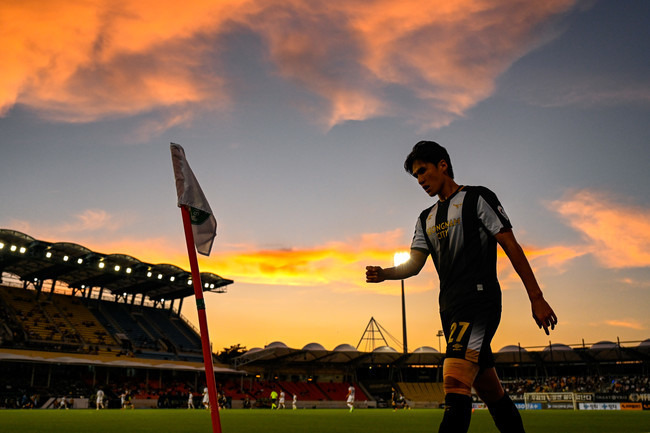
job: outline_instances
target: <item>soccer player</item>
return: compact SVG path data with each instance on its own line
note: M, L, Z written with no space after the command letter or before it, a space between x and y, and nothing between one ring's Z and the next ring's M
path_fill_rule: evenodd
M124 404L126 409L127 408L134 409L133 395L132 395L130 390L128 388L125 392L125 399Z
M96 409L98 410L101 409L99 408L104 409L104 402L103 404L104 396L104 392L101 388L97 390L96 397Z
M277 409L277 401L278 395L277 391L273 390L272 390L270 394L271 404L271 409Z
M295 410L297 409L297 395L295 394L293 394L292 405L292 409Z
M190 409L195 409L193 398L193 394L191 390L189 390L188 393L188 397L187 408Z
M409 260L399 266L386 268L375 266L366 266L366 281L370 283L404 279L418 274L431 254L440 279L439 299L441 320L447 343L446 357L443 366L443 386L445 393L445 412L438 432L468 432L472 407L471 392L472 386L486 404L500 432L525 432L517 408L503 389L495 369L490 344L500 321L501 311L501 292L496 273L496 244L500 244L524 285L531 303L533 319L547 333L557 325L557 317L545 299L523 250L514 236L511 223L495 194L485 187L458 185L455 181L450 158L445 148L432 141L421 141L415 145L404 163L404 168L411 174L430 197L438 196L438 201L422 212L417 220Z
M283 390L281 390L279 394L279 400L278 409L285 409L285 394Z
M209 395L208 388L204 386L202 403L205 409L209 409L210 408Z
M349 408L349 412L352 412L354 409L355 394L355 390L354 385L350 384L347 395L346 394L347 403L346 403Z

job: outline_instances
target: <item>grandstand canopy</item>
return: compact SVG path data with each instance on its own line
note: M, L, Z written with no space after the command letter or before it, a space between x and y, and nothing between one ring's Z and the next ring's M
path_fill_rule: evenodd
M38 284L48 280L66 283L70 288L82 290L97 288L102 288L119 295L133 295L140 294L154 301L171 300L187 297L194 294L191 273L171 264L154 264L143 262L131 256L120 254L103 254L74 243L61 242L53 243L35 239L21 232L0 228L0 275L5 272L16 275L25 283ZM225 288L234 282L208 272L200 274L204 291L225 292Z
M345 365L354 366L378 364L400 366L426 365L433 366L441 366L445 355L432 347L424 346L405 354L387 346L376 347L372 352L360 351L348 344L341 344L332 350L328 350L318 343L310 343L301 349L291 348L278 340L262 348L253 348L234 359L236 368L252 365L272 367L279 365L287 366L314 365ZM563 344L553 344L538 351L530 351L517 345L506 346L494 355L496 364L501 365L516 364L545 365L562 363L609 362L621 362L639 360L650 360L650 339L635 347L623 347L617 344L615 348L600 349L596 348L575 349Z
M263 348L253 348L235 359L235 364L238 368L248 364L267 365L304 365L308 364L317 365L348 365L355 366L369 364L417 365L421 364L436 365L442 363L443 355L433 348L420 348L412 353L404 354L388 346L377 347L371 352L362 352L348 344L342 344L331 350L326 350L320 343L311 343L300 349L289 348L283 342L273 342Z

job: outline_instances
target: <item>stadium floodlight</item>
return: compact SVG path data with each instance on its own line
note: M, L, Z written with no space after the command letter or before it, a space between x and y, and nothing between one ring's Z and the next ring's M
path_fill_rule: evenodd
M23 254L27 251L26 247L21 247L19 250L20 253Z
M69 256L65 255L64 254L63 261L67 262L69 260Z
M105 267L105 263L103 262L99 262L98 266L101 270L102 269Z
M163 278L163 274L158 274L158 279L162 279Z
M119 265L115 265L114 268L115 271L117 272L121 269Z
M150 277L148 278L152 277L152 272L149 271L147 274L147 277Z
M401 295L402 317L403 339L403 353L408 353L407 342L406 318L405 305L405 297L404 278L401 281ZM396 267L406 262L410 259L410 254L407 252L396 252L394 255L394 266Z
M406 262L410 259L410 253L408 252L396 252L394 255L394 266L398 266Z
M205 283L204 286L206 289L209 288L209 284L207 283Z
M45 256L47 257L45 258L50 258L52 257L52 253L49 251L48 251Z
M11 251L14 252L17 250L17 246L16 245L12 245L10 248Z
M444 337L444 333L443 330L438 330L436 336L438 337L439 343L439 352L441 352L442 354L441 347L441 337Z
M171 282L175 281L175 277L173 276L171 276L170 279Z
M0 242L0 249L3 249L5 245L4 243Z
M129 274L133 271L132 270L129 266L127 269L126 267L126 273Z
M82 264L83 263L83 259L81 258L80 257L77 261L78 264Z
M192 285L192 280L190 279L188 279L187 283L188 285Z

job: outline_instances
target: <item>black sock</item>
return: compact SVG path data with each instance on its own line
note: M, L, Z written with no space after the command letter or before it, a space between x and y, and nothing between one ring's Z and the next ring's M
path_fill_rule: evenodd
M494 421L496 426L501 433L525 433L522 420L518 410L507 393L501 398L501 399L494 403L487 405L490 413Z
M469 428L471 418L472 400L470 396L460 394L450 393L445 395L445 406L443 419L439 428L439 433L466 433Z

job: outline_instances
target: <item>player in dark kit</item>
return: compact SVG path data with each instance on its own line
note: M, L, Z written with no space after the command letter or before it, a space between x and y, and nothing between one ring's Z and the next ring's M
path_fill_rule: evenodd
M421 141L415 145L404 164L406 171L413 175L430 197L438 195L438 201L431 207L423 211L417 221L409 260L401 265L385 269L377 266L366 266L366 281L370 283L404 279L418 274L424 265L427 257L431 255L440 279L439 303L442 324L447 343L446 357L443 366L443 385L445 392L445 412L438 433L466 433L470 423L472 405L471 396L472 386L486 404L500 432L525 432L517 408L503 389L494 367L494 360L490 345L499 324L501 315L501 293L496 270L496 243L502 247L525 286L531 303L533 317L539 327L547 333L557 325L557 317L545 299L522 248L514 237L511 224L496 195L486 188L475 186L460 186L455 182L450 158L445 148L432 141Z

